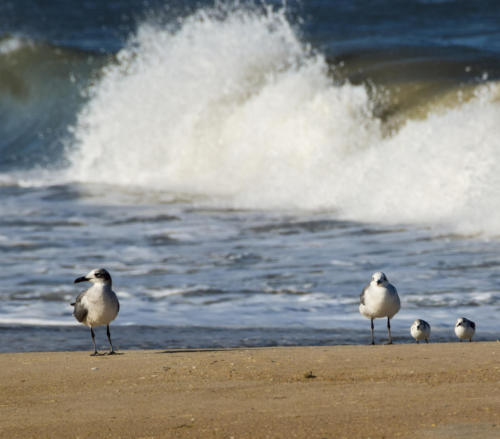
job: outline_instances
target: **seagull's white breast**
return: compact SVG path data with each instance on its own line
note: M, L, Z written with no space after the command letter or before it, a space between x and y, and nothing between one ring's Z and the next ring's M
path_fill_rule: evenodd
M430 335L430 328L426 327L421 327L421 329L417 329L417 325L415 324L411 326L411 334L414 339L418 341L426 339L429 339Z
M462 325L460 326L456 326L455 329L455 333L459 339L471 339L473 336L475 332L474 328L470 327L472 326L466 326Z
M391 318L400 310L400 299L394 287L391 288L370 284L365 291L364 296L364 304L360 303L359 310L361 314L368 318L376 318L387 317Z
M107 325L116 318L119 308L118 300L116 295L109 286L105 286L96 284L90 288L82 299L82 304L87 308L88 312L84 323L88 326L92 326Z

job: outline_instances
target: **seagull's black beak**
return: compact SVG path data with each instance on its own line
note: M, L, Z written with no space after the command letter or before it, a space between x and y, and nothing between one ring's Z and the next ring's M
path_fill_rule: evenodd
M74 280L74 283L76 283L88 281L88 280L85 276L81 276L83 277L80 277Z

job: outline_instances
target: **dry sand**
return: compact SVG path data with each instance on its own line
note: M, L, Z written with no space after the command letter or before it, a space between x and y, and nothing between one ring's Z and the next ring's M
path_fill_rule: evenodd
M500 342L483 343L450 343L422 345L308 347L217 350L127 351L118 356L90 357L88 352L0 354L0 438L32 437L37 438L155 438L159 437L214 438L385 438L406 437L431 438L500 438Z

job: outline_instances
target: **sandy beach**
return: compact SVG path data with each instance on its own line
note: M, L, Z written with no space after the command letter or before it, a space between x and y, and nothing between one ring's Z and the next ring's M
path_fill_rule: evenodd
M151 438L168 437L219 438L379 438L408 437L431 438L500 438L500 342L376 346L289 347L250 349L213 350L126 351L116 356L90 357L88 352L36 353L0 354L0 437L5 438L99 438L118 437Z

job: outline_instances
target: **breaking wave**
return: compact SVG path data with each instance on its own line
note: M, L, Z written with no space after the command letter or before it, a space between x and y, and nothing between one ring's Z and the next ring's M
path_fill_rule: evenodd
M473 97L461 100L458 93L454 106L436 109L417 120L408 119L395 130L388 130L378 116L377 107L384 104L365 86L336 80L324 56L305 44L282 10L267 8L260 10L241 8L201 10L171 26L144 23L117 57L117 61L103 69L101 80L91 89L89 101L79 114L74 129L75 146L68 151L69 175L76 181L141 187L163 191L203 195L205 201L223 206L266 209L333 209L342 217L361 221L406 222L450 224L460 229L498 233L500 226L488 213L500 207L500 177L494 165L499 162L500 109L498 88L494 83L476 86Z

